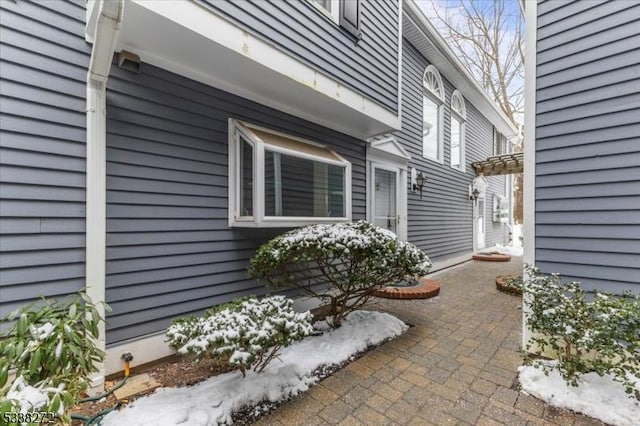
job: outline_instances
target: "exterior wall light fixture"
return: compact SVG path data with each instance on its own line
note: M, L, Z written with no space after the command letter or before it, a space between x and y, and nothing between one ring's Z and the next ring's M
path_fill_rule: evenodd
M412 179L412 187L412 191L415 192L419 190L420 194L420 199L422 199L422 190L427 180L427 177L421 172L419 172L416 176L415 173L415 169L413 169L412 172L412 178L415 176L415 179Z
M480 192L477 188L474 188L472 192L471 187L470 185L469 188L469 200L474 201L475 201L479 198Z

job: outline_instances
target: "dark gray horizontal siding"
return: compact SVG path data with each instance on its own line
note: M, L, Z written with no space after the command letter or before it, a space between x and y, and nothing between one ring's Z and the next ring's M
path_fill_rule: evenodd
M85 84L90 48L84 41L85 11L84 1L51 0L46 2L0 1L0 119L2 124L0 138L0 316L40 296L55 296L68 294L85 287Z
M403 94L402 103L403 115L402 130L393 134L412 157L409 165L426 174L427 181L423 189L422 200L419 193L408 192L408 235L411 242L426 251L432 260L439 261L472 251L472 204L468 199L468 187L475 175L470 165L474 161L485 159L492 154L492 125L470 102L466 101L467 117L465 128L465 172L450 167L450 97L455 88L445 79L444 139L445 144L443 165L422 157L422 78L428 62L408 41L404 40L403 47ZM490 178L487 192L486 215L488 219L486 230L487 245L504 242L505 232L504 226L499 224L494 225L490 220L491 210L490 195L494 192L504 194L504 177Z
M397 113L398 95L398 36L399 32L398 11L398 4L396 0L362 2L361 25L362 38L357 40L326 16L309 1L226 1L204 0L210 7L228 19L285 51L358 91L392 111Z
M610 1L606 2L577 2L566 5L558 2L540 3L538 26L536 155L536 262L546 272L557 272L569 279L583 281L588 288L599 288L614 291L632 290L638 292L640 280L640 146L638 118L640 114L640 28L640 4L634 1Z
M550 47L557 46L575 41L597 33L606 33L617 26L628 22L628 16L633 19L637 2L633 0L591 0L587 2L580 1L564 4L566 2L548 2L540 4L538 10L538 30L537 50L544 51Z
M248 261L259 245L284 230L228 228L228 170L227 133L228 119L232 117L328 144L353 163L353 219L365 217L365 146L363 142L148 65L143 63L141 75L132 74L113 67L108 86L107 197L107 301L114 310L108 317L107 339L109 344L164 329L173 317L194 313L243 295L264 293L268 290L247 279Z

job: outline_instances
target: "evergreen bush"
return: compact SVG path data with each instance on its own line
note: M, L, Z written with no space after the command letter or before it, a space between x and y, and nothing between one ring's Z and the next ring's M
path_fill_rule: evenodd
M12 325L0 336L0 413L20 413L23 419L34 419L33 412L53 412L61 423L70 423L70 418L65 411L72 406L89 385L89 375L98 371L96 365L104 360L105 353L96 347L95 341L99 336L98 325L103 320L97 308L86 294L81 292L73 297L54 301L43 298L40 302L29 304L14 311L1 321ZM8 383L9 371L16 375L12 383ZM26 420L17 423L32 423ZM15 419L12 414L8 419Z
M259 300L254 297L239 300L208 310L203 317L178 318L166 331L167 342L181 354L194 353L197 361L205 357L221 357L232 366L239 369L244 376L249 368L260 373L278 354L280 349L302 339L313 331L310 312L296 313L293 309L291 300L283 296L271 296Z
M312 297L318 298L325 304L331 307L331 315L328 319L333 327L339 327L344 317L350 312L363 306L370 297L375 289L397 282L409 276L425 276L432 265L426 254L412 244L399 240L393 232L375 226L365 221L347 223L317 224L295 229L273 239L260 247L250 263L249 276L264 281L276 288L295 288Z
M543 275L539 269L528 267L527 272L529 278L525 287L525 292L529 310L526 314L527 323L531 331L535 333L528 343L527 350L535 349L535 353L541 355L550 350L557 356L559 372L568 384L577 386L582 375L593 371L601 376L608 374L623 386L628 394L640 401L640 392L633 381L640 383L640 296L627 293L616 295L601 291L595 291L589 294L576 282L561 284L559 274ZM544 369L547 374L552 367L545 363L537 362L538 366Z

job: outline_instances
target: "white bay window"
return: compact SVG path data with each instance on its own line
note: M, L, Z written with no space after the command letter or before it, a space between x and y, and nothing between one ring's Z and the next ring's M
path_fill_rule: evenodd
M298 226L312 223L346 221L351 219L351 164L331 150L322 145L234 120L230 122L229 226L278 227Z

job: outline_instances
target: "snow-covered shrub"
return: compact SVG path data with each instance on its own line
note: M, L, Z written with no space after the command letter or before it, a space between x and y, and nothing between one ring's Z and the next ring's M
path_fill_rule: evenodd
M251 277L266 281L270 285L277 288L292 287L302 290L306 295L318 298L331 307L331 325L339 328L344 316L364 305L375 289L397 282L408 276L422 276L428 273L432 263L424 252L408 242L399 240L393 232L375 226L365 221L350 223L322 224L311 225L290 231L273 239L260 247L250 263L249 273Z
M240 370L244 376L248 368L260 373L277 355L280 349L302 339L313 331L310 312L296 313L293 309L291 300L283 296L271 296L259 300L254 297L238 300L207 311L203 317L193 317L175 320L166 332L168 343L182 354L191 353L196 355L197 360L207 357L226 357L228 363Z
M558 274L544 275L536 268L528 268L528 281L525 287L526 298L529 302L529 310L526 314L528 326L534 334L530 340L527 349L534 349L539 355L551 351L558 359L557 368L567 383L577 387L581 375L594 372L601 376L608 374L623 385L627 393L640 400L640 392L633 382L637 380L640 384L640 296L627 293L619 296L595 290L592 295L588 295L577 282L561 284ZM548 373L550 363L537 363Z
M80 293L73 297L55 301L51 301L43 298L40 302L27 305L13 312L0 321L12 324L0 337L0 411L25 413L36 410L43 411L42 406L58 414L64 422L70 420L64 414L65 407L73 406L76 400L88 387L90 374L98 371L95 364L104 361L104 352L96 347L94 339L98 338L98 326L102 319L97 308L86 294ZM12 383L7 384L9 370L14 370L16 379ZM32 406L34 401L41 403L42 407Z
M23 376L19 376L13 382L4 396L0 397L0 412L2 416L2 423L11 426L15 425L48 423L57 420L65 424L70 424L70 418L65 415L65 409L75 404L70 392L66 392L62 383L55 387L51 387L42 382L35 386L28 385Z

